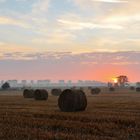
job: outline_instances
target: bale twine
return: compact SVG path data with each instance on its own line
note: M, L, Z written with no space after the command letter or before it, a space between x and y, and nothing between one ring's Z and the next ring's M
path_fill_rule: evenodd
M34 98L34 90L29 89L25 89L23 92L23 97L26 98Z
M34 99L37 100L47 100L48 98L48 92L45 90L41 89L37 89L36 91L35 89L34 95Z
M58 105L61 111L65 112L69 112L84 111L86 109L87 105L87 100L86 96L84 92L80 90L75 90L67 89L63 91L59 97L58 101Z
M101 90L100 88L95 88L91 89L91 94L94 95L98 94L102 91Z
M55 96L59 96L61 93L62 92L61 89L52 89L51 94Z

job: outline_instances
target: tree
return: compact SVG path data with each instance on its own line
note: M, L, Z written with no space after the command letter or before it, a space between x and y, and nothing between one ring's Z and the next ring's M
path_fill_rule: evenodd
M7 82L6 82L0 87L4 90L9 89L10 88L10 84Z
M124 75L120 75L122 76L117 77L118 81L118 84L123 87L125 86L125 83L126 85L128 81L128 77Z

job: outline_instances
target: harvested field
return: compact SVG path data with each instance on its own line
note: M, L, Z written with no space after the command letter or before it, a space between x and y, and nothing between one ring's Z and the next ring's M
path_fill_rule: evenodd
M0 91L0 139L3 140L63 140L67 139L68 140L140 140L140 94L133 91L130 93L123 92L118 93L114 93L108 94L104 93L97 95L91 96L93 95L87 95L88 105L86 111L80 112L73 112L69 113L61 112L58 107L58 97L54 96L49 96L47 101L36 101L32 99L24 99L22 95L21 91L10 91L9 95L6 91L6 94Z

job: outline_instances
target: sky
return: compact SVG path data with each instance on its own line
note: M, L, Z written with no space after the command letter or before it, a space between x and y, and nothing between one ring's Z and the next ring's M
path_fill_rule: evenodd
M119 75L127 75L130 81L135 82L140 80L140 4L140 0L0 0L0 80L16 79L19 80L23 79L30 80L46 79L57 80L93 80L104 81L106 82Z

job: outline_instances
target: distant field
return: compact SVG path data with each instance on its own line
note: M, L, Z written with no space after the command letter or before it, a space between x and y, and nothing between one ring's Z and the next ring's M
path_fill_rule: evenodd
M86 111L82 112L65 113L60 111L57 105L57 101L58 97L49 96L48 101L36 101L32 99L23 99L21 91L0 91L0 140L140 140L140 93L136 93L135 91L123 90L119 90L115 92L108 92L108 90L104 89L104 92L98 95L92 95L86 90L87 94L88 104Z

